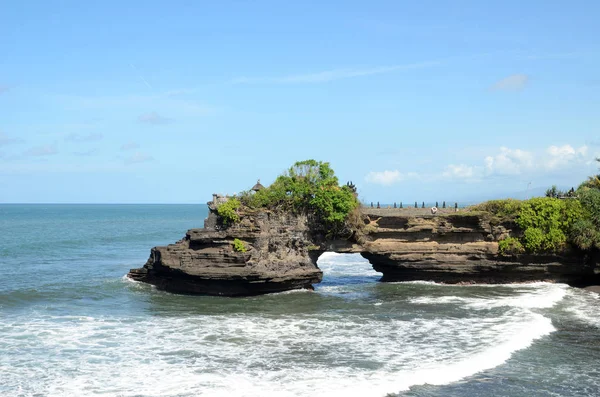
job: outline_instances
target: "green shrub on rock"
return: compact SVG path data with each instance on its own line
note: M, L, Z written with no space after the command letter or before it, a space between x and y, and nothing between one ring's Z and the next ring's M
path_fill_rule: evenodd
M591 220L587 219L581 219L574 224L572 228L570 238L574 245L583 250L587 250L591 249L595 247L600 249L600 233L595 226Z
M584 216L584 212L580 202L577 200L563 200L545 197L543 198L533 198L522 203L520 209L517 219L517 224L524 230L523 241L525 249L530 252L552 252L560 250L564 248L567 242L567 237L571 232L572 225Z
M240 218L237 212L241 205L240 201L235 198L229 198L227 201L221 204L217 208L217 212L222 221L224 225L229 225L238 222Z
M497 216L502 219L508 220L512 220L516 218L519 213L521 207L522 201L518 200L510 199L502 199L498 200L492 200L481 203L471 207L471 210L478 211L482 211L489 212Z
M305 213L313 215L324 228L333 232L342 228L349 215L359 204L354 191L347 185L340 186L337 178L329 163L311 160L297 162L282 175L277 178L270 186L255 193L243 193L240 199L244 205L252 209L266 208L264 209L290 211L296 213Z
M247 252L247 248L244 242L237 238L236 237L233 241L233 250L236 252L240 252L242 253Z
M520 254L524 252L524 248L520 241L516 238L512 237L507 237L499 242L499 254L508 256L511 255L516 255Z
M583 188L578 191L579 200L581 204L585 210L588 214L591 221L595 226L595 227L600 229L600 189Z

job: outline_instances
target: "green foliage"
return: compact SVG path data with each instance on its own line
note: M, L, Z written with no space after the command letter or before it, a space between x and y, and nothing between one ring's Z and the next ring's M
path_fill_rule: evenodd
M297 212L303 212L314 214L319 222L326 228L334 231L342 227L348 216L359 204L353 190L347 185L339 186L339 182L328 162L319 162L315 160L307 160L305 161L297 162L286 172L278 177L272 185L255 193L244 193L241 197L242 203L250 208L266 208L274 210L280 209Z
M600 189L585 187L578 188L577 195L584 211L584 217L574 224L571 231L570 238L574 245L584 250L588 250L594 248L600 248Z
M600 174L591 176L585 181L580 185L579 189L584 188L596 189L600 189Z
M552 185L552 187L546 190L545 195L547 197L553 198L557 198L568 195L566 194L568 193L563 191L559 189L558 189L556 185Z
M519 200L509 199L505 199L501 200L491 200L471 207L470 209L473 211L483 211L491 213L503 219L507 219L511 220L516 218L520 211L522 203L523 202Z
M579 199L584 209L586 210L591 221L595 226L595 227L600 229L600 189L596 189L582 188L578 192Z
M237 211L240 208L241 204L239 200L235 198L229 198L227 201L219 205L217 209L217 213L222 220L224 225L229 225L238 222L240 219L239 215Z
M600 233L598 229L590 219L581 219L573 224L570 238L574 245L575 245L581 249L586 250L592 249L593 247L600 248Z
M508 200L493 200L470 207L471 211L481 211L490 213L503 220L514 220L522 230L522 235L519 239L511 237L499 242L499 250L501 254L508 254L517 253L522 250L533 253L546 252L554 252L564 249L569 243L583 250L600 249L600 175L594 175L580 185L576 192L572 189L568 192L561 191L554 186L547 190L545 198L534 198L526 201ZM595 159L600 162L600 158Z
M521 242L516 238L512 237L508 237L503 240L499 241L499 251L501 255L515 255L520 254L524 252L524 248Z
M542 230L534 227L529 227L531 228L526 229L523 236L523 240L526 250L530 252L537 252L542 251L542 246L544 242L544 234ZM548 243L543 245L549 245Z
M571 229L576 222L584 217L584 212L583 208L578 200L562 200L554 198L533 198L522 203L517 220L517 224L524 230L523 241L525 249L530 252L539 252L546 251L551 252L563 249L567 241L567 236L571 234Z
M595 189L600 189L600 174L596 174L598 175L593 175L591 176L585 181L580 185L578 190L581 190L582 188ZM600 162L600 158L596 158L596 162Z
M236 237L233 241L233 250L236 252L240 252L242 253L247 252L247 248L244 242L237 238Z

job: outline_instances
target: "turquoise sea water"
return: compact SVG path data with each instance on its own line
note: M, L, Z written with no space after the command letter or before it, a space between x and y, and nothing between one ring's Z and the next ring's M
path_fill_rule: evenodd
M201 227L207 207L199 205L0 205L0 396L386 396L595 396L600 394L600 299L597 295L558 284L537 284L490 286L447 286L424 282L383 284L367 262L357 255L323 254L318 263L326 275L314 292L302 291L247 298L196 297L170 294L123 278L129 268L143 266L151 247L176 242L188 228Z

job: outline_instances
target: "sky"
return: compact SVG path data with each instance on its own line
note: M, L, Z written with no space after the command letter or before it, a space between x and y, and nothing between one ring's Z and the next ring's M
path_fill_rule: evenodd
M563 188L575 187L600 166L593 158L600 156L600 33L598 1L312 1L292 2L270 1L16 1L0 0L0 203L206 203L213 193L231 194L251 188L259 178L266 185L295 162L311 158L329 162L342 182L353 181L363 202L472 201L536 191L555 184Z

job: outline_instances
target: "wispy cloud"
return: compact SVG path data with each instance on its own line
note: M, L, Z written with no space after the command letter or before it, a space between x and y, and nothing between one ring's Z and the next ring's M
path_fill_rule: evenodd
M97 153L98 153L98 149L89 149L91 150L83 151L73 152L73 154L78 156L87 157L94 155Z
M493 84L490 88L493 91L519 91L525 88L529 82L530 79L528 75L524 74L513 74L502 79Z
M147 154L139 152L135 152L134 154L124 159L125 164L131 165L132 164L142 163L146 162L150 162L155 160L153 157Z
M317 72L304 74L299 74L276 77L240 77L232 80L232 84L290 84L313 83L323 83L337 80L389 73L407 70L420 69L439 65L440 61L431 61L429 62L414 63L401 65L383 66L368 68L354 68L336 69Z
M98 141L102 139L103 139L103 134L99 133L90 133L86 134L76 133L69 133L65 138L66 141L79 142L89 142Z
M49 144L47 145L35 146L24 152L24 156L29 156L40 157L54 155L58 153L58 150L55 144Z
M10 87L6 85L1 85L0 83L0 94L2 94L8 92L10 89Z
M373 171L366 175L365 180L369 183L378 184L386 186L389 186L407 179L410 178L414 178L418 176L418 174L413 172L403 173L398 170L387 170L383 171Z
M5 132L0 131L0 146L2 146L12 144L20 143L24 142L22 139L11 137L4 133Z
M177 89L173 90L167 91L163 94L168 97L178 97L192 94L197 90L191 89Z
M214 113L217 109L202 103L196 100L184 98L166 94L154 94L150 95L131 95L97 96L61 95L52 95L45 98L52 103L59 103L69 110L86 110L107 111L111 112L117 109L121 110L126 109L130 110L134 114L141 114L153 108L154 112L166 113L176 118L193 117L204 116L208 114ZM76 133L81 130L75 130Z
M587 146L582 146L578 148L575 148L570 145L566 144L561 146L550 146L546 151L546 156L544 156L542 165L547 169L551 170L564 167L570 164L575 163L591 162L591 156L589 156L589 151Z
M488 156L484 158L486 172L489 174L508 175L515 175L520 174L525 170L527 170L533 167L535 163L533 153L519 149L512 149L504 147L500 147L498 154Z
M522 175L537 175L550 172L555 173L558 169L567 170L577 169L591 164L593 157L589 152L588 146L574 147L566 143L565 145L553 145L543 150L530 151L521 149L513 149L505 147L500 147L497 153L484 157L483 165L448 165L442 176L468 181L479 180L484 177L491 176L505 176L512 177Z
M586 52L576 52L570 51L572 52L567 52L545 53L529 54L525 56L525 59L532 60L540 60L563 59L567 59L579 57L586 55Z
M159 125L171 123L173 119L162 116L157 113L157 112L154 111L149 113L143 114L138 117L138 121L141 123L151 124L155 125Z
M134 142L130 142L123 144L120 149L122 151L126 151L136 149L137 149L141 146L138 143Z
M456 165L454 164L449 164L441 175L447 179L456 179L468 181L475 181L479 179L480 169L477 167L470 166L463 164Z
M388 170L368 173L365 178L366 182L386 186L391 186L410 179L418 178L422 180L432 182L447 181L475 183L494 177L507 178L534 177L538 178L550 175L577 173L596 166L595 157L599 156L600 152L594 154L587 145L578 147L567 144L562 145L552 145L545 148L538 148L534 150L515 149L506 147L501 147L475 164L449 164L440 172L401 172L397 170Z
M134 64L131 63L129 64L132 70L136 73L138 77L149 89L153 89L153 88L148 82L141 74L137 69Z

